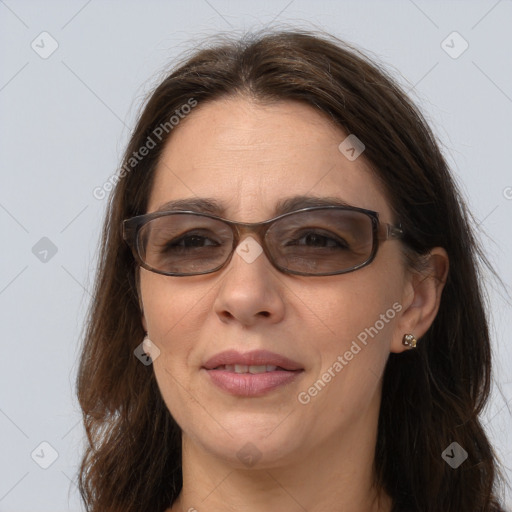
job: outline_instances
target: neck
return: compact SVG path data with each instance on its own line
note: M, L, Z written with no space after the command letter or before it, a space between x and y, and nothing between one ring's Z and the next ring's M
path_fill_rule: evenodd
M289 459L286 463L259 469L238 469L229 462L213 456L183 433L183 489L171 512L201 512L205 510L213 512L280 510L318 512L327 510L349 512L391 512L393 503L384 490L375 488L373 464L377 433L378 407L369 407L368 411L341 432Z

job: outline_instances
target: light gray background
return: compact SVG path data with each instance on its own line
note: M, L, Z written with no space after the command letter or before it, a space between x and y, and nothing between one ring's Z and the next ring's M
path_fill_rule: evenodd
M189 2L79 1L30 1L0 0L0 153L1 163L0 214L1 229L0 308L2 316L2 341L0 401L0 512L82 510L75 483L83 433L74 391L79 339L93 278L96 246L106 202L93 198L92 191L115 172L142 99L164 67L199 38L221 31L240 31L268 26L322 28L367 50L390 69L421 106L444 145L447 156L485 236L489 257L508 287L512 281L512 247L510 223L512 211L511 137L512 129L512 69L510 65L512 4L510 0L447 2L417 0L360 2L296 0L262 1L194 0ZM485 414L486 427L511 478L512 382L511 307L502 290L490 283L490 309L494 317L493 340L496 371L493 398ZM33 462L31 453L45 440L60 454L46 471ZM469 48L455 60L440 45L455 30L469 43ZM42 263L31 250L42 237L49 237L59 252ZM47 51L51 41L37 36L47 30L60 46L47 60L31 49L32 40ZM50 450L36 451L39 462L50 461ZM464 41L451 38L447 43L457 53ZM508 489L507 502L510 508L512 497Z

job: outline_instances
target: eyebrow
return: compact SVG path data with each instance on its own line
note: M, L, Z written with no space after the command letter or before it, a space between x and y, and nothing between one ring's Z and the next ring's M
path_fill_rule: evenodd
M178 199L169 201L159 207L155 212L179 211L183 210L209 214L224 217L226 213L226 206L221 202L213 198L192 197L188 198ZM273 213L273 217L281 215L303 208L317 206L353 206L340 198L327 196L322 197L303 195L297 195L279 200L276 204Z

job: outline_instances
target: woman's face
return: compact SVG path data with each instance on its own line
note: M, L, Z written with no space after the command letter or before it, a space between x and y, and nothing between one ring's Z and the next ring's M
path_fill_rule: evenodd
M263 466L292 463L344 436L347 440L362 430L375 432L380 402L381 376L390 351L398 350L404 332L400 325L400 311L407 306L408 275L404 268L398 241L383 242L373 263L352 273L319 278L282 274L261 253L253 262L235 252L229 264L217 272L201 276L168 277L140 269L140 281L144 327L161 354L154 360L154 370L163 398L187 439L204 452L242 466L258 459ZM310 107L290 101L263 107L243 98L229 98L198 106L173 132L159 163L147 210L153 212L171 200L191 198L213 198L226 207L221 217L248 223L272 219L276 203L292 196L335 197L357 207L378 211L382 222L393 223L390 208L381 189L361 156L352 162L337 148L347 135ZM293 360L294 372L275 371L276 378L234 374L234 368L227 367L220 379L211 378L216 370L204 368L211 358L227 350L244 354L260 350ZM236 392L218 384L243 386ZM269 380L281 384L267 389ZM261 367L266 361L255 359Z

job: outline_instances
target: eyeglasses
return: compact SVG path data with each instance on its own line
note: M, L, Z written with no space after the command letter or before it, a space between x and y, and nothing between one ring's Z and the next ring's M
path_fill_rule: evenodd
M400 238L404 236L401 227L379 222L378 212L354 207L334 206L309 207L290 212L260 223L240 223L212 215L190 211L155 212L134 217L123 221L123 236L139 265L149 271L168 276L188 276L212 273L218 271L230 261L243 234L250 232L257 235L264 253L273 266L283 273L307 276L326 276L351 272L370 264L376 255L380 241Z

